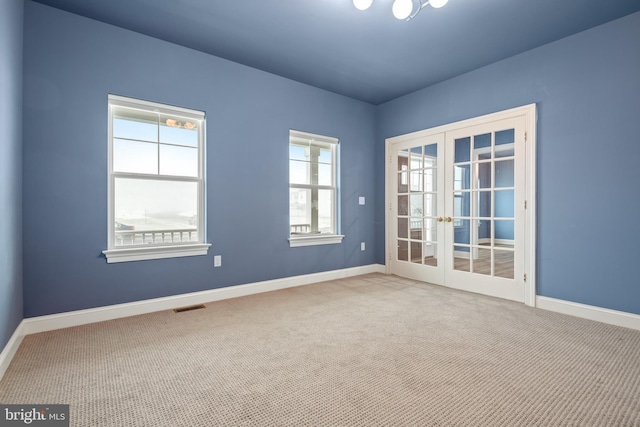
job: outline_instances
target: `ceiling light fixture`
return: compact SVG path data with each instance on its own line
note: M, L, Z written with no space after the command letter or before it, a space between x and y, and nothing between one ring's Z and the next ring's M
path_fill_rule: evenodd
M422 9L428 5L430 5L434 8L442 8L449 0L395 0L392 7L393 15L398 19L407 21L413 19ZM353 3L356 8L360 10L367 10L371 5L374 0L353 0Z
M360 10L364 10L368 9L371 5L373 1L374 0L353 0L353 3L356 8Z

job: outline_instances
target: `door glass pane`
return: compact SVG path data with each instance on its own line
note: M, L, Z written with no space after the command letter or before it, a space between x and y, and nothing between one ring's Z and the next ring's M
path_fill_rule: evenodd
M154 143L141 142L128 140L113 139L113 168L115 172L125 172L151 174L158 174L158 145Z
M462 217L469 217L471 211L470 202L471 192L454 192L454 216L456 219Z
M410 173L410 191L413 192L421 192L423 187L422 184L422 171L420 170L412 170Z
M501 247L513 247L514 235L514 220L494 220L495 234L495 238L496 240L495 245Z
M402 149L404 150L399 150L398 155L398 171L403 171L408 169L408 150L406 149Z
M473 272L476 273L486 275L491 275L491 249L481 248L473 248L472 251L474 255L473 260Z
M470 151L470 137L466 137L464 138L456 139L454 149L454 162L457 163L465 162L469 162L471 158Z
M498 161L495 162L495 188L514 187L514 159Z
M398 173L398 181L397 179L398 185L398 193L407 193L408 191L408 173L409 172L406 171Z
M487 134L478 135L474 136L474 150L478 152L481 151L489 151L490 153L491 141L491 133L487 133ZM482 149L486 149L489 148L489 150L480 150Z
M461 246L454 246L454 269L459 271L463 271L470 272L470 259L469 254L470 248Z
M424 227L423 240L431 242L437 242L437 219L424 219Z
M411 242L411 247L410 245L411 251L411 262L415 263L422 264L422 243L420 242Z
M513 144L515 140L515 133L514 129L508 129L504 130L495 132L495 145L498 146L508 144Z
M476 210L474 213L474 217L491 217L491 202L492 204L491 195L491 191L481 191L479 192L473 192L476 196L478 201L476 205Z
M470 165L454 165L454 190L462 190L471 188L470 183Z
M437 191L437 169L432 168L424 170L424 191L433 192Z
M422 156L422 147L415 147L411 148L411 153L410 168L413 170L418 169L422 169L423 167Z
M437 155L438 157L437 148L437 144L433 144L424 146L424 168L431 167L437 167Z
M437 195L435 194L424 194L425 200L425 207L424 216L436 216L437 214Z
M421 194L411 194L410 197L410 215L413 216L422 216L423 214L423 195Z
M485 246L491 246L492 231L491 229L492 225L492 221L488 220L473 220L476 222L476 226L478 235L478 244Z
M514 190L495 190L495 209L494 216L498 218L514 218Z
M460 226L455 226L454 235L454 243L470 244L470 220L460 220Z
M422 218L410 218L409 222L410 226L410 238L414 240L422 240L423 223Z
M401 238L408 238L408 218L398 218L398 237Z
M408 196L406 195L399 195L398 198L398 215L408 215Z
M477 175L476 180L477 178L477 187L482 189L483 188L492 188L492 183L491 162L485 162L476 164Z
M434 243L424 243L423 250L423 261L425 265L436 267L438 266L437 249L437 245Z
M398 249L397 258L400 261L408 261L409 257L408 250L408 242L404 240L398 240L397 243L397 251Z
M506 250L494 249L494 276L501 277L510 279L514 279L514 260L515 252Z

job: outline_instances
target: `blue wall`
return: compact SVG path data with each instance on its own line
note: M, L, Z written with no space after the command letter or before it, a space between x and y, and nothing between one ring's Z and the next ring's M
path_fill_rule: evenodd
M640 314L640 286L636 267L640 238L640 222L636 218L640 208L637 173L640 156L640 140L637 123L640 112L640 12L513 57L392 101L379 107L378 116L377 165L383 165L384 139L390 137L535 102L538 108L537 173L537 288L540 295ZM379 230L378 259L383 255L383 230ZM379 199L383 197L383 182L379 177L376 183Z
M24 248L25 318L316 272L376 263L375 182L375 107L215 57L27 1L25 12L24 179ZM107 245L107 97L110 93L202 110L207 113L207 238L213 245L208 256L110 264L100 255ZM343 244L295 248L288 246L288 135L290 128L339 138L341 142L341 191ZM213 254L222 254L223 267L213 269ZM367 205L358 206L358 196L366 196ZM367 251L360 251L360 241L367 242Z
M0 115L2 122L0 129L0 353L23 318L22 247L22 192L21 187L22 141L22 59L23 37L23 0L0 1Z

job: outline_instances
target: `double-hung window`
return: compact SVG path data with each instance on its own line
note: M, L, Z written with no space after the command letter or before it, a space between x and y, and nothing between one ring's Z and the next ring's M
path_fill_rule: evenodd
M329 137L291 130L289 139L290 213L290 246L302 246L341 243L343 236L338 233L338 213L337 157L338 139Z
M108 249L104 252L109 263L196 255L205 255L210 245L205 243L204 228L204 136L205 116L203 112L117 96L109 95L108 138L109 165L108 188Z

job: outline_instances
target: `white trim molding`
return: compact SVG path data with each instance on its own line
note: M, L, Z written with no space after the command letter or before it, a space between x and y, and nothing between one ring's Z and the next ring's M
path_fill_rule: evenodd
M107 257L107 263L113 263L167 258L206 255L211 244L203 243L205 244L195 244L168 246L156 246L129 248L124 248L105 250L102 253Z
M3 376L7 370L13 358L17 352L20 345L25 335L24 330L24 319L16 329L0 354L0 380L2 380Z
M226 287L203 291L108 306L29 318L24 320L24 334L30 334L110 320L154 312L179 308L187 306L207 303L227 299L256 294L326 281L372 273L384 273L384 266L377 264L323 272Z
M631 313L582 304L543 296L536 296L536 307L543 309L586 319L628 328L636 330L640 330L640 315Z
M291 237L287 240L289 240L290 247L315 246L313 245L339 244L343 241L344 235L312 235L310 236L301 236Z

